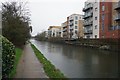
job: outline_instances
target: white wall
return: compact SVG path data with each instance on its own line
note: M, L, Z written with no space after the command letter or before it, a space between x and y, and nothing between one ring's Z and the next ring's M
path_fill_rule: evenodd
M73 33L72 38L74 39L78 38L78 34L75 33L75 31L79 32L79 21L78 23L79 20L83 20L83 15L77 14L73 14L69 16L69 20L73 19L73 21L71 22L69 21L68 25L69 29L69 33L70 33L70 29L72 27L73 31L71 32ZM73 27L72 25L70 28L70 23L71 25L73 22ZM76 21L76 15L78 18ZM77 29L75 29L75 26L77 26ZM74 23L77 21L77 23L77 24ZM70 36L69 37L70 39Z
M93 8L93 37L94 39L96 34L97 36L98 39L99 37L99 7L100 3L98 2L95 3L94 1ZM95 27L97 24L97 29L95 29ZM97 8L97 11L95 11L95 8ZM97 17L97 20L95 20L95 17Z

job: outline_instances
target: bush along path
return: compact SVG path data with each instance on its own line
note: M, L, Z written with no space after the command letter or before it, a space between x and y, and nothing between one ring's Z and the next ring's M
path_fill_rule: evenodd
M23 52L18 65L17 68L16 74L14 78L48 78L44 72L42 64L40 63L34 53L34 52L31 47L30 44L26 44L24 48Z
M61 70L56 69L54 65L44 57L44 55L32 44L31 43L32 49L33 47L34 52L39 60L43 65L43 67L46 73L46 74L50 77L48 78L55 79L61 78L61 80L66 80L67 79L64 75L64 74L59 71Z
M0 42L2 39L2 78L9 78L9 74L10 74L14 66L15 54L15 46L8 40L4 37L0 35L0 40L1 38Z

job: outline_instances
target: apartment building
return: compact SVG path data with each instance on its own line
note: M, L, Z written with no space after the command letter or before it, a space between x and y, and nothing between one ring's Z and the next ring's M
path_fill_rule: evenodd
M99 8L100 5L99 0L97 0L93 2L93 38L99 38L99 26L100 18L99 20L100 15L99 17L100 6Z
M120 0L116 0L116 2L113 2L112 5L112 25L111 29L110 38L112 37L113 38L120 38Z
M69 39L76 39L80 37L80 36L83 37L83 15L77 14L73 14L67 17L68 27L68 34L67 34Z
M83 9L84 15L83 20L84 18L84 38L99 38L99 12L100 8L99 10L100 6L99 8L100 5L99 0L94 1L94 0L93 1L89 0L85 2L85 7Z
M84 38L93 38L93 3L88 1L85 2L85 7L83 9L84 15L83 20L84 18Z
M102 0L100 3L100 38L110 38L110 31L112 24L112 2L107 2L104 0Z
M61 37L61 26L50 26L48 29L48 38L53 37Z
M68 22L66 20L65 22L61 24L62 29L61 33L63 38L66 39L68 38Z
M100 38L120 38L120 0L113 0L110 2L109 2L105 0L103 0L105 1L101 0L100 5Z

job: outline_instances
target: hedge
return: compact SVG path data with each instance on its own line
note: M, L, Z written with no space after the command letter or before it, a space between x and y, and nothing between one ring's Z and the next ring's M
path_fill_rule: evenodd
M15 55L15 46L8 40L4 37L0 36L1 39L2 37L2 78L8 78L11 71L12 71L14 63Z

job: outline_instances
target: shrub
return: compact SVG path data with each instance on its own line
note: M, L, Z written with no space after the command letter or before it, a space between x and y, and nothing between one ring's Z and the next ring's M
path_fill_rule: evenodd
M13 68L15 56L15 46L8 40L4 37L0 36L1 39L2 37L2 77L4 78L8 78L9 74Z

